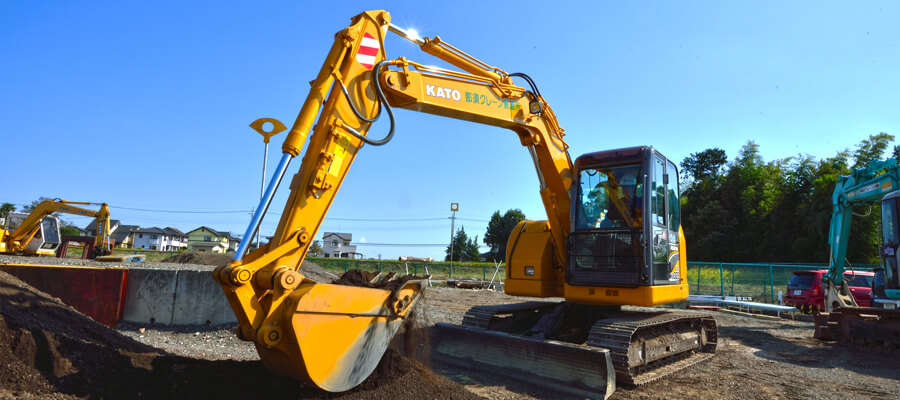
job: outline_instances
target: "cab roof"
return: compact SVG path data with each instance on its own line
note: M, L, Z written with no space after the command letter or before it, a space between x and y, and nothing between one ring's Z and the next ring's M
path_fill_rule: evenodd
M651 146L635 146L630 147L586 153L578 157L575 161L574 165L579 171L583 167L588 167L598 165L611 165L632 164L642 162L647 152L653 149Z

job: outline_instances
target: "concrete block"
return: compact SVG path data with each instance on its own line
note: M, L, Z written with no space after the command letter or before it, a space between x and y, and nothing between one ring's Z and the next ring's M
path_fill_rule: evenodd
M189 271L183 270L178 272L172 320L173 325L217 325L238 322L219 284L213 279L211 271Z
M135 323L155 323L167 325L172 325L178 271L172 270L161 270L132 268L129 272L129 279L125 299L124 310L122 320Z

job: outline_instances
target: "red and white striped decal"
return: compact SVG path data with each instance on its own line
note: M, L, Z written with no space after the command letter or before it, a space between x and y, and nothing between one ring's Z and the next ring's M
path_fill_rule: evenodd
M372 69L374 65L380 49L380 42L368 33L365 33L356 55L356 60L362 65L368 69Z

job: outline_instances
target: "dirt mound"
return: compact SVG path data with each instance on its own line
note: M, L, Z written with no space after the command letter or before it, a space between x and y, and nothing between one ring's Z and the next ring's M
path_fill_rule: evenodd
M374 288L388 290L393 290L401 286L406 282L413 279L422 279L413 275L407 275L397 278L395 273L391 272L387 274L380 274L377 272L373 272L358 270L348 270L338 279L332 282L333 284L351 286Z
M84 316L53 298L0 271L0 366L0 397L49 398L97 398L256 398L264 394L268 397L285 398L389 399L393 400L426 398L443 399L468 399L477 397L463 387L433 373L415 361L410 360L393 350L388 351L372 376L354 390L338 394L328 393L273 374L259 361L213 361L174 356L135 341Z
M317 264L309 261L304 260L301 265L299 272L300 272L309 279L321 283L329 283L338 278L338 276L326 270Z
M217 253L195 252L183 252L160 261L165 262L187 264L194 264L218 266L225 266L231 262L233 255Z

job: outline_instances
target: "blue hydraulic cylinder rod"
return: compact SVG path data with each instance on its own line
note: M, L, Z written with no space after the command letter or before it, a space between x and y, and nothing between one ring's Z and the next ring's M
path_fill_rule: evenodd
M276 168L275 172L266 189L254 213L251 221L237 249L233 258L234 261L240 261L245 254L254 236L258 230L263 218L286 171L290 161L294 157L288 153L284 153L279 163Z

